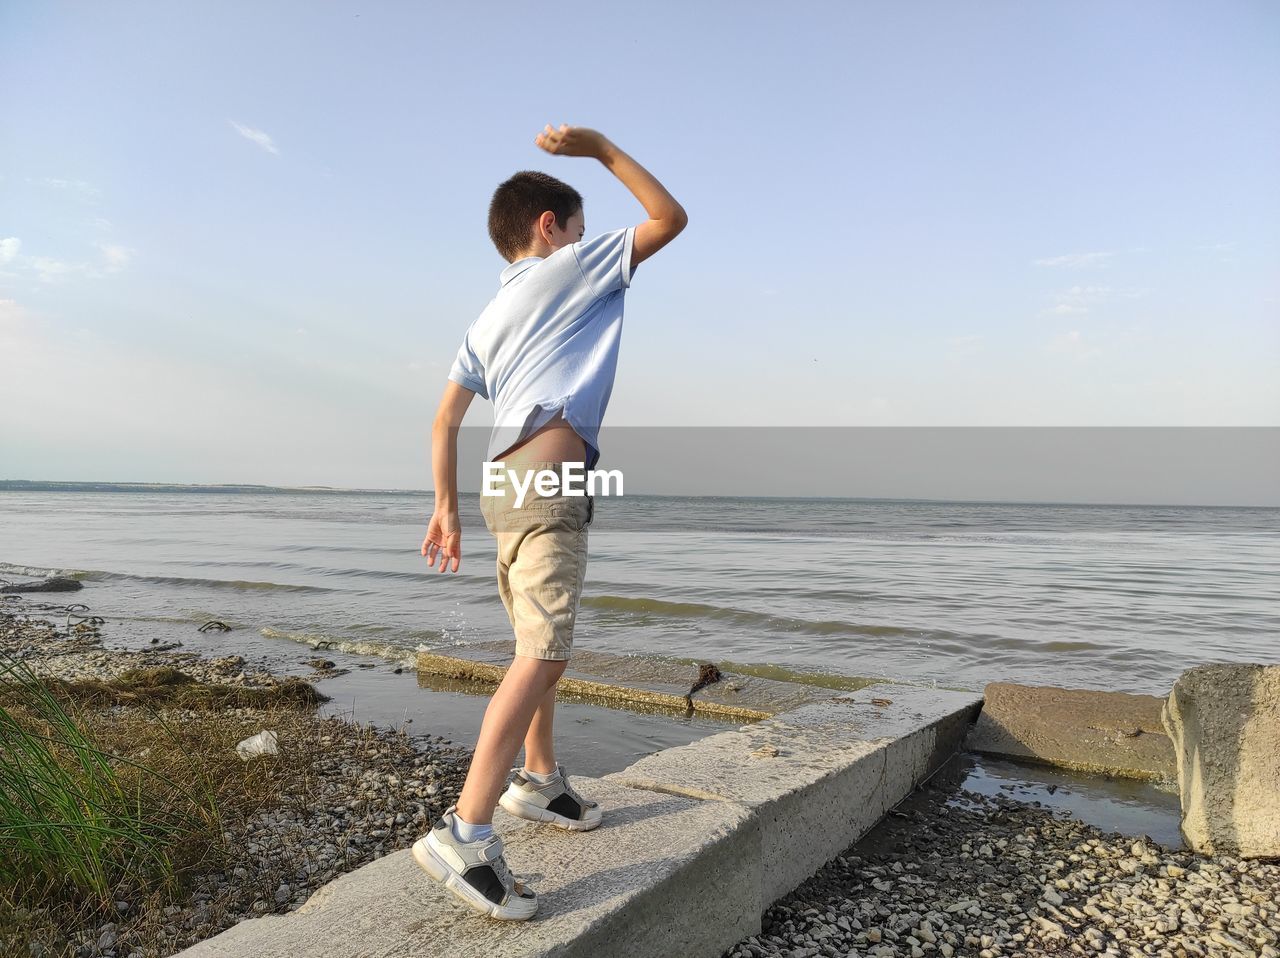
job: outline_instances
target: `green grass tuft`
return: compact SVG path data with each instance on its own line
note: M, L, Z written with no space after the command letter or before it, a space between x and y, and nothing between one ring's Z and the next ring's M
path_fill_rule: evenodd
M209 847L210 836L220 836L221 830L212 784L198 780L181 784L144 765L101 748L77 716L72 700L58 693L18 660L0 656L0 781L0 882L17 891L17 898L37 903L56 898L107 910L121 885L145 892L171 887L182 868L191 866L185 849Z

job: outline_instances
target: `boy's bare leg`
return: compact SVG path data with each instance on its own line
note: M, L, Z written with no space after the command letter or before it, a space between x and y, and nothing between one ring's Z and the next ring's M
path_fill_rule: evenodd
M524 741L525 756L524 767L531 771L542 774L549 774L557 770L553 741L553 729L555 702L558 686L558 682L546 694L534 715Z
M567 661L553 661L517 655L488 705L466 780L457 804L457 815L470 824L489 824L513 762L535 714L540 708L567 666Z

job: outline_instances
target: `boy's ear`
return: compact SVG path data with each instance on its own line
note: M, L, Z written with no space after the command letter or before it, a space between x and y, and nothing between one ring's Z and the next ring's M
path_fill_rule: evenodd
M539 239L549 242L552 238L551 228L556 224L556 217L554 211L544 211L539 217L536 226L537 234Z

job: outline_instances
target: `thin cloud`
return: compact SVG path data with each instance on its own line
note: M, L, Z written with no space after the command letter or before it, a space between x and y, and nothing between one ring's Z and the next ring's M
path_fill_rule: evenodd
M1139 299L1146 295L1149 290L1138 288L1117 288L1108 286L1076 285L1053 294L1054 304L1046 309L1046 313L1058 316L1089 314L1093 309L1120 299Z
M83 277L91 279L100 279L122 271L133 259L136 250L117 244L98 243L97 247L101 256L97 261L73 262L49 256L16 256L17 246L12 247L14 255L10 257L19 271L32 276L41 283L48 284L56 283L72 277ZM0 241L0 251L4 250L6 241Z
M106 271L114 272L124 268L132 259L135 251L130 248L115 244L99 244L99 248L102 253Z
M1048 347L1051 352L1077 359L1085 359L1098 355L1100 351L1098 347L1091 342L1078 330L1070 330L1051 339Z
M0 264L5 264L14 260L20 251L21 245L19 238L15 237L0 239Z
M984 343L984 336L972 334L951 337L946 341L949 347L949 357L953 359L967 358L981 351Z
M1033 261L1033 265L1054 268L1079 268L1102 267L1109 265L1107 261L1118 254L1114 251L1093 251L1095 252L1076 253L1038 259Z
M1110 286L1085 286L1077 285L1055 294L1056 302L1050 311L1055 315L1076 315L1089 313L1092 307L1102 304L1111 298L1114 291Z
M24 265L34 273L39 281L45 283L52 283L60 280L69 275L79 272L84 272L85 268L82 264L73 264L51 257L41 256L32 258Z
M98 188L83 180L52 177L45 177L40 182L47 187L75 194L87 200L97 200L102 193Z
M5 326L15 326L25 318L25 311L23 307L13 299L0 299L0 327Z
M231 119L229 123L238 134L273 155L279 155L279 150L275 145L271 136L264 131L245 126Z

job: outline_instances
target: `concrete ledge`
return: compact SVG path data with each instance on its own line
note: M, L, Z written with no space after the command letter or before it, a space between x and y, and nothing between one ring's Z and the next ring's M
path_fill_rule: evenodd
M516 874L530 879L540 895L538 915L528 922L501 922L470 912L418 868L408 851L395 853L339 878L318 892L295 914L246 920L217 936L180 953L183 958L395 958L523 956L555 956L561 958L715 956L760 929L759 836L747 810L731 803L710 803L634 789L601 780L574 776L575 787L602 804L606 821L590 833L571 833L514 819L498 808L494 825L504 839L508 863Z
M514 819L498 809L494 817L513 871L531 881L541 897L539 913L528 923L504 923L470 913L417 868L408 851L394 854L331 882L294 914L253 919L181 953L188 958L413 958L420 956L578 958L624 955L628 958L715 958L744 937L759 933L762 911L863 835L957 748L982 703L976 695L893 685L880 685L804 706L762 722L657 753L602 779L574 776L575 786L603 805L605 824L590 833L571 833Z
M1172 782L1177 778L1174 748L1160 720L1164 699L1127 693L1025 686L1009 683L993 683L986 686L983 710L967 743L967 748L981 753L1062 767L1091 774L1107 774L1121 777Z
M761 911L812 875L822 865L859 839L957 749L982 704L977 695L904 686L880 685L802 708L753 725L661 751L604 778L634 787L712 800L739 803L751 809L761 833Z

